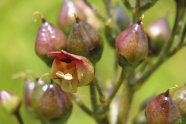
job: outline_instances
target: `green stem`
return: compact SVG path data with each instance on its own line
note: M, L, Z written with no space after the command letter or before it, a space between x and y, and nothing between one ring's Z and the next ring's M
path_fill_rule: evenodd
M133 23L137 23L137 22L142 14L139 10L136 9L133 13L132 18Z
M122 71L119 79L113 90L109 96L107 100L107 106L109 106L114 97L118 91L122 84L126 76L126 73L124 68L122 68Z
M165 49L165 53L167 53L172 46L173 42L178 30L179 30L179 24L182 20L183 21L185 14L184 9L185 11L184 6L184 1L183 3L179 2L181 3L177 3L176 6L176 15L173 28L172 30L171 37L168 43L168 44ZM179 0L181 1L183 0Z
M184 28L181 36L179 44L178 43L178 48L181 47L184 42L184 41L186 34L186 21L184 27Z
M104 4L107 15L110 17L112 16L111 11L111 1L109 0L102 0Z
M105 96L103 92L103 89L101 85L96 77L96 75L93 81L94 84L97 89L100 99L100 102L103 103L105 102Z
M17 119L19 123L19 124L23 124L23 120L20 113L20 110L17 110L17 112L16 110L14 114Z
M160 57L157 61L148 71L144 73L142 77L138 79L135 83L135 90L136 88L139 89L148 78L160 65L164 62L165 58L163 55L161 56Z
M173 51L169 53L169 56L172 56L174 54L183 47L185 46L184 41L186 33L186 22L185 25L180 39L179 43L176 48L175 47Z
M123 86L125 87L123 91L122 98L120 100L119 105L121 108L120 110L119 108L119 113L118 117L117 124L126 124L128 119L128 117L130 110L132 102L134 91L133 92L131 85L130 87L129 83L125 83L127 84Z
M124 5L125 5L125 8L126 6L128 10L132 10L133 9L132 5L131 5L129 0L122 0Z
M136 4L135 8L139 8L140 6L140 0L135 0L135 4Z
M71 97L78 106L86 113L90 116L92 116L93 115L91 111L80 99L76 96L72 94L71 93Z
M94 7L96 6L94 6L87 0L83 0L92 10L99 19L105 22L107 21L107 18L105 16L98 12L97 8Z
M134 76L134 69L133 69L129 71L128 70L128 74L127 79L125 83L123 88L125 88L122 91L122 96L119 102L119 105L117 105L121 107L121 109L119 109L118 115L117 124L126 124L128 119L128 117L130 110L132 102L133 96L135 91L133 90L133 86L130 82L131 80Z
M90 93L91 103L94 114L96 113L98 107L97 96L95 88L95 84L93 83L91 83L90 86Z
M155 6L155 3L159 0L149 0L146 4L140 7L140 11L143 12L147 10L153 6L154 4Z

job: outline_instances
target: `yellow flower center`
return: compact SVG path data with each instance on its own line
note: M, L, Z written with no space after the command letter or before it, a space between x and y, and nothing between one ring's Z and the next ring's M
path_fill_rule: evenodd
M64 74L63 72L59 71L57 71L56 74L59 78L62 78L66 80L72 80L73 78L73 76L69 73Z

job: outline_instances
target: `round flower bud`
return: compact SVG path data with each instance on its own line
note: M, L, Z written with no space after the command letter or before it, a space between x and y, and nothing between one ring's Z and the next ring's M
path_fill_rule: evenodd
M42 80L39 79L35 84L33 91L32 90L31 104L33 111L37 113L38 114L39 114L38 109L41 103L41 99L43 95L46 91L48 87L48 84L47 84Z
M140 61L144 60L148 53L148 40L145 34L141 25L142 23L142 16L139 21L135 24L132 25L121 33L118 37L116 41L116 46L117 52L119 56L119 61L120 65L124 65L131 66L137 65Z
M77 15L79 18L84 19L85 19L85 16L81 10L70 0L64 0L64 1L61 8L58 18L58 24L61 29L67 34L68 34L71 28L71 27L75 21L74 15Z
M47 52L60 50L65 48L66 38L64 34L56 27L48 22L44 19L42 19L42 23L38 31L35 45L35 50L36 54L50 66L51 66L53 59L54 58L50 58L46 56L46 54Z
M66 46L66 50L71 53L78 55L84 56L88 58L91 62L95 63L101 58L103 47L103 41L100 36L89 24L82 20L81 20L77 17L76 16L76 21L73 25L72 29L68 37Z
M0 104L8 113L12 114L19 110L21 104L21 100L20 97L17 96L9 92L2 90L0 90Z
M149 124L178 124L180 119L180 113L177 105L172 99L169 94L169 90L168 90L164 93L163 93L152 99L146 107L146 115L148 123Z
M33 82L28 79L25 80L24 94L24 98L26 107L28 110L32 110L31 100L34 87L35 87L35 82Z
M159 54L166 43L170 36L170 29L168 23L167 18L162 18L158 20L154 23L147 27L146 32L147 36L149 37L150 47L150 55L157 55Z
M87 19L85 19L87 23L93 27L94 29L98 31L100 29L100 25L98 20L96 16L90 7L88 7L84 1L80 0L79 0L75 2L75 5L81 12L85 17Z
M183 119L186 120L186 86L182 86L184 87L179 88L171 95L172 97L176 102L178 106Z
M38 110L42 117L47 120L51 121L58 120L63 120L64 123L68 118L70 115L72 111L72 103L68 95L68 94L61 90L61 86L55 83L50 83L52 84L49 84L47 89L43 95L40 101L41 103Z
M49 56L56 56L52 65L51 74L51 78L54 79L60 79L61 81L61 86L63 90L63 91L70 92L76 92L78 86L84 86L90 84L94 77L94 68L90 61L84 57L71 54L63 50L58 52L51 52L46 54Z

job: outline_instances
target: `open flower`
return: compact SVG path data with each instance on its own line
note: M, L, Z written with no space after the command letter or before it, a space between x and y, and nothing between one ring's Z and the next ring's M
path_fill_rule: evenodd
M94 76L94 68L92 64L89 60L84 57L71 54L63 50L62 51L50 52L46 54L49 56L56 56L56 58L54 60L52 65L51 76L52 79L60 79L62 89L67 92L76 92L78 86L83 86L88 84L93 80Z

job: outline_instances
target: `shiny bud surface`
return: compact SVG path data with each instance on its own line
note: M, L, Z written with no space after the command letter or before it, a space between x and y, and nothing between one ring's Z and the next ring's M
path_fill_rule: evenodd
M34 111L38 114L38 109L41 103L41 99L43 95L46 91L48 87L48 84L47 84L42 80L39 79L35 84L34 88L32 92L31 103L31 105Z
M181 114L184 119L186 120L186 86L182 86L184 87L179 88L171 95L172 97L176 102L179 108Z
M85 19L85 16L84 15L79 8L76 7L75 3L70 0L64 0L64 1L61 8L58 18L58 24L61 29L68 34L71 28L71 27L75 21L74 15L77 15L79 18L84 19Z
M168 24L168 22L166 18L167 17L163 18L162 18L158 20L154 23L147 27L146 31L148 38L149 36L150 42L149 40L150 44L150 51L152 55L158 55L161 51L169 38L171 33L170 32L170 28Z
M116 41L116 46L117 52L119 56L120 59L119 59L121 65L124 65L122 63L129 65L131 64L132 65L138 63L144 59L147 56L148 52L148 40L143 30L141 25L142 21L143 20L139 20L137 23L132 25L121 33L118 37Z
M169 90L168 90L164 93L163 93L152 99L146 107L146 115L148 123L149 124L178 124L179 122L180 117L180 113L177 105L172 99L169 95Z
M62 51L54 52L50 52L46 54L49 56L56 56L55 60L53 62L51 72L51 78L54 79L60 79L61 81L61 86L63 90L63 91L70 92L76 92L78 86L82 86L87 85L93 80L94 76L94 68L90 61L84 57L71 54L63 50Z
M32 110L31 100L33 91L35 86L35 82L29 81L31 80L27 79L25 81L24 94L24 96L25 104L28 110Z
M67 41L66 50L71 53L87 57L91 62L95 63L101 58L103 47L103 42L100 36L89 24L84 21L80 20L77 16L76 18L76 22L73 25L72 29L68 37Z
M61 89L60 85L54 83L50 83L52 84L49 84L47 89L45 93L43 95L41 99L41 103L39 109L40 114L46 119L52 121L52 120L56 120L61 119L65 121L67 120L72 110L72 103L68 95L68 94L61 90Z
M9 92L2 90L0 90L0 104L7 112L12 114L17 111L18 111L21 104L21 100L20 97L17 96Z
M35 45L35 50L38 56L42 59L49 65L51 65L51 63L52 59L47 57L46 54L47 52L61 50L64 48L65 48L66 38L64 34L56 27L50 23L46 21L43 18L43 22L40 27L38 31Z

